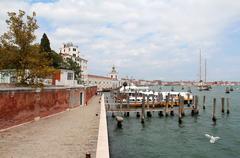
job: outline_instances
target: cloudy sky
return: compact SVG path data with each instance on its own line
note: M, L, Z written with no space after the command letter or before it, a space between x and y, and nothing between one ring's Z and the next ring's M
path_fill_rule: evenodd
M20 9L24 10L30 15L34 10L37 14L37 19L40 27L37 32L38 38L38 43L44 31L50 39L52 49L58 52L63 42L72 42L79 46L82 55L89 60L88 69L90 74L106 75L114 64L122 77L131 77L139 79L185 80L198 80L199 76L199 50L201 47L202 53L202 57L207 59L208 80L240 80L240 0L130 0L28 0L0 0L0 35L8 29L4 21L7 19L7 12Z

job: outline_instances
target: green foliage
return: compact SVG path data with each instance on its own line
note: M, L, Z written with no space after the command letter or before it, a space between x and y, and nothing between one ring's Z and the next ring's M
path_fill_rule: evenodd
M63 68L62 67L62 66L64 63L63 59L61 55L52 50L52 51L48 53L50 54L48 54L51 60L52 61L51 66L57 69Z
M15 69L16 71L17 84L24 85L42 85L42 79L50 75L54 72L54 68L50 67L51 62L47 56L49 56L45 53L40 52L40 46L33 43L36 38L34 32L38 27L37 22L35 18L36 14L33 12L32 16L25 16L25 12L19 9L19 13L11 12L8 13L9 18L6 22L9 30L1 36L0 43L0 69Z
M70 58L67 58L65 62L64 63L63 68L71 70L73 70L75 74L74 78L76 79L79 84L83 82L81 79L81 67L78 63L74 61Z
M63 64L63 60L60 54L57 53L53 50L51 50L50 43L50 42L46 34L44 33L41 39L40 47L40 51L41 53L45 53L45 54L48 59L50 63L50 67L51 66L57 69L61 68Z
M46 34L44 33L41 39L40 48L41 52L51 52L51 49L49 40Z

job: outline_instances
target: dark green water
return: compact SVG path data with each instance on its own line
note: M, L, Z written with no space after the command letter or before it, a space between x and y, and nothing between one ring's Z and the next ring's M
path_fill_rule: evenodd
M159 118L157 113L154 113L152 118L146 119L144 126L140 123L140 119L136 118L136 115L132 113L129 118L124 118L123 127L122 129L117 128L115 119L110 116L107 117L108 122L108 126L110 149L110 154L111 158L182 158L236 158L240 157L240 87L233 87L239 89L229 94L225 94L225 87L213 87L213 90L209 92L200 92L193 89L193 93L199 95L199 101L201 106L203 95L206 95L206 109L205 111L200 108L199 116L193 118L188 111L183 119L183 123L180 127L178 124L178 116L164 118L166 117ZM230 113L229 115L221 113L220 97L230 97ZM217 121L216 125L213 124L211 118L213 97L217 98L217 108L216 113ZM214 144L209 143L209 139L205 137L205 133L212 135L222 137ZM165 87L162 89L171 89L171 87ZM176 92L181 87L175 87ZM226 102L225 104L225 112L226 110ZM158 90L158 87L154 88Z

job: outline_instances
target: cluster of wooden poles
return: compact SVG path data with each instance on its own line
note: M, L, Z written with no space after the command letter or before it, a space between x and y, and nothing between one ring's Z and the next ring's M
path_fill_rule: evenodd
M147 104L147 110L145 104L146 100L145 99L145 94L142 99L141 110L130 110L128 106L128 108L124 110L120 108L118 111L119 112L124 112L124 116L128 118L130 114L128 113L132 112L136 112L136 117L139 118L141 117L141 123L144 124L145 120L145 112L147 116L148 117L152 117L152 113L153 111L157 111L160 118L161 117L165 116L166 117L170 116L174 116L174 107L173 100L170 100L169 96L165 99L166 103L163 110L163 108L149 108L149 104ZM185 110L191 110L191 115L194 116L198 115L199 113L199 96L193 96L192 105L188 99L187 107L184 107L184 97L179 95L178 98L179 98L178 103L179 101L178 108L178 123L181 124L183 123L182 119L185 115ZM227 114L231 113L230 112L229 105L230 107L230 100L231 99L222 97L221 100L221 112L224 113L225 113L225 100L226 98L227 108ZM216 98L213 98L212 119L212 120L215 124L217 120L216 117ZM117 116L116 119L118 123L118 126L122 127L123 118L119 116ZM202 107L204 111L206 108L206 96L203 96L203 102ZM113 111L112 113L112 117L115 117L115 115ZM146 97L147 99L148 101L148 97Z

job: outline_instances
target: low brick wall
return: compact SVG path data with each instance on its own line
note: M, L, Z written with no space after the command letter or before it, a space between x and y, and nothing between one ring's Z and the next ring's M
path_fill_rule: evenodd
M85 88L81 87L69 88L58 88L54 87L54 88L39 89L25 88L0 89L0 129L2 129L16 125L26 122L34 120L35 117L43 117L51 115L65 110L68 108L72 108L80 105L81 102L83 106L85 101L84 95L88 99L92 98L93 89L88 89L88 94ZM82 99L81 96L81 92L82 94Z
M89 86L91 87L86 87L85 90L85 102L86 106L88 102L92 97L92 96L96 95L97 91L97 86Z

